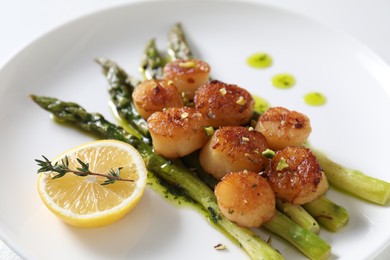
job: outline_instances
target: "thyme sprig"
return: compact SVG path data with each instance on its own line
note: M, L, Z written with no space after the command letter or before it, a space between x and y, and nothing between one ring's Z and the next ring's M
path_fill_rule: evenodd
M100 185L106 185L115 183L115 181L128 181L132 182L135 180L120 178L120 172L123 167L119 167L115 170L111 168L107 174L91 172L89 168L89 163L84 163L81 159L77 158L77 162L81 165L74 170L69 168L69 159L67 155L59 162L53 163L44 156L42 155L44 160L40 160L36 159L35 160L40 168L36 173L49 172L54 172L59 173L52 177L52 179L60 178L68 173L72 173L76 175L81 177L85 177L89 175L94 176L98 176L103 177L107 179Z

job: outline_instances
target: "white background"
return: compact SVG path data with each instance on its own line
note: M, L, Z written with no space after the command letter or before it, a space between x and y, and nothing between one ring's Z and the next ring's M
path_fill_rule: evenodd
M15 54L24 47L42 35L64 23L85 14L113 6L134 2L133 0L61 0L54 1L44 0L36 0L32 1L26 0L0 0L0 67L6 63ZM390 0L273 0L257 0L258 2L279 7L305 16L337 29L341 30L356 38L380 56L386 63L390 64ZM3 243L0 239L0 259L20 259Z

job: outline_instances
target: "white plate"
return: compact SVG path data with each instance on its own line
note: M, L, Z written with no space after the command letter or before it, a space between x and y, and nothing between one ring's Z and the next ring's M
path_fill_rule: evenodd
M109 227L87 230L73 228L64 224L47 210L38 197L36 189L36 165L34 160L43 154L51 158L63 151L93 138L55 123L27 97L30 93L52 96L79 103L89 110L99 112L113 120L107 104L106 82L98 66L92 61L96 57L108 57L122 65L129 73L138 76L137 66L145 43L152 37L156 38L161 49L166 47L166 33L174 23L181 21L196 53L211 64L214 78L240 85L265 98L273 105L281 105L304 112L311 117L313 129L311 142L342 164L362 170L368 174L390 181L387 158L390 139L389 67L358 42L339 32L288 12L255 3L230 1L192 2L165 1L133 4L107 10L78 19L55 30L29 45L5 65L0 71L1 174L0 191L0 237L19 254L26 259L201 259L241 259L247 257L241 250L208 224L202 216L190 209L174 207L149 190L134 211L124 219ZM347 208L351 216L349 225L335 234L321 230L321 236L333 246L332 258L353 259L372 259L389 246L390 210L388 205L382 207L368 203L332 189L328 194L330 198ZM249 55L259 51L270 53L275 64L267 70L256 70L248 67L244 62ZM280 72L291 72L297 79L297 85L290 90L281 91L271 87L270 78ZM311 107L304 104L301 96L314 89L327 95L328 103L321 107ZM274 237L273 244L289 259L305 258L286 243ZM227 244L228 250L219 252L212 247L219 243ZM260 235L266 239L269 235L261 230Z

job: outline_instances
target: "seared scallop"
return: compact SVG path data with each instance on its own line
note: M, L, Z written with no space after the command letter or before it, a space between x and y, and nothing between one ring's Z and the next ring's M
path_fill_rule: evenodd
M267 176L271 187L275 193L276 197L288 202L299 205L307 203L317 198L325 193L328 189L329 185L325 175L321 169L316 158L308 148L302 147L288 147L281 150L277 151L270 164L270 168L267 172Z
M157 80L147 80L137 85L133 92L132 96L135 108L142 117L146 119L153 113L157 111L161 111L165 108L170 107L180 107L184 106L182 98L175 85L171 82L164 80L159 81Z
M300 146L306 141L309 136L311 132L311 127L309 118L305 115L296 111L291 111L285 108L281 107L271 107L264 112L260 117L256 125L255 129L263 134L267 140L269 144L270 148L275 150L282 149L289 146Z
M248 91L234 84L227 84L217 80L213 80L199 87L196 92L194 100L195 106L199 111L206 115L209 121L209 124L214 127L225 126L234 126L247 124L250 120L253 114L254 100Z
M178 90L183 96L185 98L189 100L193 100L196 89L203 84L209 81L210 67L206 62L200 60L194 59L187 60L179 59L169 63L164 67L163 71L163 75L164 79L171 81L177 86Z
M258 227L272 218L275 213L275 195L266 179L262 177L257 173L249 171L243 171L239 172L233 172L226 175L224 177L215 187L215 193L220 210L225 217L241 226L250 227Z
M189 107L183 107L179 108L168 108L160 112L153 113L147 120L149 130L152 138L153 146L155 152L169 159L172 159L184 156L189 154L204 146L209 138L206 134L204 129L206 121L204 115L200 113L193 108Z
M217 179L221 179L226 174L230 172L246 170L257 172L261 171L266 167L267 160L261 153L268 148L267 141L261 133L251 129L241 126L225 126L216 130L211 138L201 150L199 156L199 160L201 165L204 170L212 175Z

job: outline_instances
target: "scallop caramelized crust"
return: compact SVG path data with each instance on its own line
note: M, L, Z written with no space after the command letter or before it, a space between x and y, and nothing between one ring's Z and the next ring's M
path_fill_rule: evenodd
M217 179L221 179L226 174L230 172L246 170L250 171L259 172L265 169L266 164L268 161L261 153L268 148L267 141L261 133L241 126L225 126L216 130L214 134L204 147L200 150L199 159L201 165L204 170L212 175Z
M141 116L146 120L151 114L157 111L161 111L165 108L170 107L180 107L184 106L182 98L176 87L173 83L166 80L147 80L137 85L132 94L133 101L136 109Z
M209 81L210 67L206 62L200 60L194 59L187 60L179 59L168 63L163 70L163 75L164 79L172 81L177 87L179 92L187 99L192 100L194 97L196 89L203 84Z
M275 213L275 195L266 179L254 172L246 171L239 172L233 172L226 175L215 187L215 193L218 205L223 215L230 220L236 222L238 225L248 227L258 227L272 218Z
M269 144L270 148L275 150L282 149L288 146L298 146L302 145L306 141L309 136L311 132L311 127L309 118L305 115L296 111L291 111L285 108L281 107L271 107L264 112L260 117L256 125L255 129L263 134L266 138Z
M267 176L271 187L275 193L276 197L294 204L301 205L309 202L324 194L328 189L329 185L325 175L321 169L316 158L308 148L300 147L288 147L284 149L277 151L275 156L272 158L271 167L267 172Z
M214 127L225 126L230 126L244 125L250 122L253 113L254 103L254 99L248 91L234 84L228 84L215 80L213 80L199 87L195 94L194 102L196 107L199 111L207 116L210 125Z
M209 138L206 134L204 128L206 120L204 115L195 110L195 108L187 107L182 107L180 108L169 108L162 111L153 113L147 120L148 127L151 135L155 152L169 159L172 159L184 156L189 154L205 145Z

